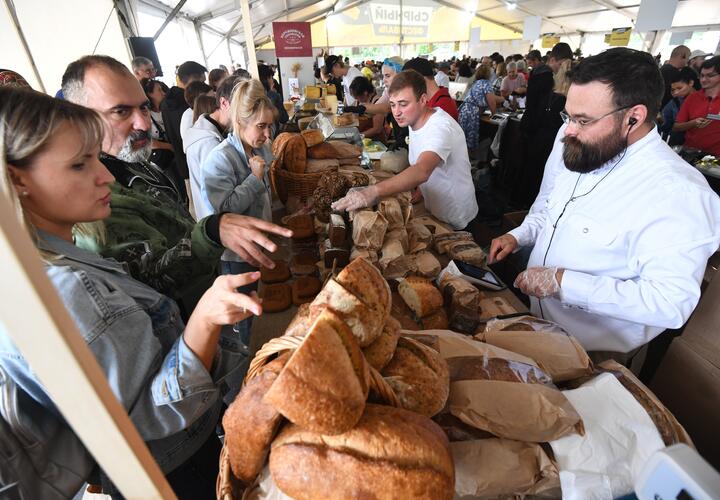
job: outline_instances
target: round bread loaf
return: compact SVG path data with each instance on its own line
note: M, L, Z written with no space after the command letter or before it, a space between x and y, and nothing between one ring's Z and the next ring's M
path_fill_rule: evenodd
M381 324L385 324L386 320L390 316L391 304L391 291L387 282L383 277L381 273L376 267L366 260L362 258L356 258L337 275L337 282L356 296L365 304L370 308L374 315L380 318Z
M369 370L361 350L344 321L330 309L325 309L314 321L302 344L297 348L264 397L263 401L273 406L289 420L305 429L330 435L346 432L356 424L364 410L369 388Z
M301 174L305 172L307 160L307 148L304 138L299 134L293 134L285 146L283 156L285 168L291 172Z
M385 368L381 372L386 381L394 391L404 408L421 414L430 417L440 412L446 403L449 393L449 372L447 364L440 354L429 347L400 336L394 356Z
M435 312L443 306L443 297L439 291L430 280L419 277L412 276L402 280L398 286L398 291L402 298L411 310L420 318L427 316Z
M233 474L245 484L251 483L263 467L273 438L282 422L282 416L276 409L262 401L265 394L269 389L290 357L289 353L285 353L263 367L257 376L246 384L224 414L222 423L225 433L225 444Z
M383 328L381 335L372 343L362 350L368 363L379 372L389 363L396 349L398 340L400 336L400 323L394 318L389 316Z
M426 417L398 408L368 404L362 417L352 429L341 435L326 436L305 430L295 425L286 426L273 443L270 458L270 471L277 486L286 494L296 499L420 499L435 500L452 499L454 494L454 466L447 438L439 426Z

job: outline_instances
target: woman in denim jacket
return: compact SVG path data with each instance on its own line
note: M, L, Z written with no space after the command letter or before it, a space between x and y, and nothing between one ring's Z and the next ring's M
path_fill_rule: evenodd
M272 160L270 145L272 126L276 119L277 111L258 80L247 80L237 84L232 96L230 116L233 129L226 139L213 149L202 163L202 182L201 191L206 206L211 206L216 213L229 212L272 221L270 182L268 175L268 169ZM237 274L257 271L257 268L244 261L236 254L226 249L221 258L221 274ZM234 328L243 343L248 347L252 318L236 323ZM258 288L254 283L238 290L243 293L251 293Z
M0 88L0 185L4 195L14 201L46 263L47 274L108 379L111 388L127 412L180 498L213 498L220 444L215 432L220 412L220 393L224 379L235 370L242 355L218 346L220 327L262 312L255 298L238 294L235 289L258 279L260 273L219 277L198 303L186 326L181 321L176 303L128 275L120 264L74 246L72 232L75 224L97 221L110 216L110 185L114 179L98 158L103 124L94 111L29 90ZM72 432L6 333L0 329L0 364L12 378L33 408L27 408L36 420L61 422L61 432ZM87 454L70 447L61 463L76 464L87 460ZM67 494L70 498L82 484L69 481ZM38 336L43 332L27 332Z

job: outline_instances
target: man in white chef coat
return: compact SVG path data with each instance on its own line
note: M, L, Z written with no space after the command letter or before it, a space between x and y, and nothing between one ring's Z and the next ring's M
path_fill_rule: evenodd
M603 351L605 355L626 363L638 350L665 329L681 327L695 308L700 296L700 285L708 259L720 245L720 200L700 173L680 158L662 141L653 123L663 94L663 80L650 54L619 47L581 61L572 73L562 126L546 167L541 193L521 226L492 241L489 262L500 261L519 247L533 246L527 269L517 277L516 286L531 297L532 314L557 322L575 336L588 351Z

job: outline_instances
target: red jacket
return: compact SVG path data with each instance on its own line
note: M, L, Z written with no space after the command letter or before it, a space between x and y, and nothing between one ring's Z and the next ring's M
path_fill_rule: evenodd
M438 91L432 96L428 102L429 107L437 108L437 107L441 108L445 111L457 121L458 121L459 113L454 99L450 95L448 89L444 87L440 87Z

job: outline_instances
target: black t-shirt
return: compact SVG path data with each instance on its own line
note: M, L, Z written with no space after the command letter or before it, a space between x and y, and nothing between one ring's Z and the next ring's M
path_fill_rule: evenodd
M671 84L672 80L680 74L680 70L668 63L665 63L660 69L664 82L664 87L665 89L661 105L661 109L669 102L672 97L671 92Z

